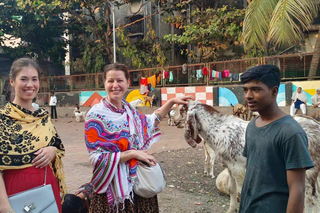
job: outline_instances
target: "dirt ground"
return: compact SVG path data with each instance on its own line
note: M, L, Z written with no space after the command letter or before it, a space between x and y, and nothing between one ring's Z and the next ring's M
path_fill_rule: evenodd
M161 129L163 133L161 141L153 145L149 152L152 153L161 164L166 173L167 179L167 185L164 191L158 195L160 211L164 213L187 212L209 212L222 213L227 211L229 201L229 197L224 195L218 191L215 185L215 179L203 176L204 153L202 145L198 146L194 149L190 147L185 141L183 135L183 129L179 129L167 125L167 118L161 124ZM82 184L90 181L92 172L92 168L88 161L88 156L84 141L84 123L76 123L74 118L70 117L67 117L58 119L54 122L58 132L62 139L66 149L66 154L64 160L64 165L67 184L68 192L73 193ZM215 175L217 176L223 169L218 162L215 166ZM155 109L145 108L141 110L145 113L149 113Z

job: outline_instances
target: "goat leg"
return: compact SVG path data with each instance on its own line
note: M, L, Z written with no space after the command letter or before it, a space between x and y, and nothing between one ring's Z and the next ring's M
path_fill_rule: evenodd
M229 177L230 179L229 178L230 188L230 206L227 212L228 213L236 213L237 211L237 188L236 181L232 174L231 170L228 168Z

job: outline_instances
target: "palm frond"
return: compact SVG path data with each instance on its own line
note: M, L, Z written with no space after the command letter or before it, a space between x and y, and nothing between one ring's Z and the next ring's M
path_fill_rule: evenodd
M319 0L279 0L279 2L274 10L270 24L270 30L268 36L268 41L274 42L278 46L283 46L283 47L295 44L300 42L302 38L303 34L303 29L307 30L317 16L319 11Z
M243 32L242 36L244 44L246 49L248 49L254 46L263 47L267 41L267 37L269 29L269 24L272 17L273 11L277 4L278 0L253 0L249 5L246 11L243 27Z

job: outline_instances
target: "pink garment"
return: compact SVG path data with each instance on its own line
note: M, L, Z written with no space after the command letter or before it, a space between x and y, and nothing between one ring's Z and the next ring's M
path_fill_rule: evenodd
M225 78L229 77L229 73L230 74L229 70L224 70L223 73L224 73L222 77L223 78Z
M219 73L220 72L216 71L215 78L219 78Z

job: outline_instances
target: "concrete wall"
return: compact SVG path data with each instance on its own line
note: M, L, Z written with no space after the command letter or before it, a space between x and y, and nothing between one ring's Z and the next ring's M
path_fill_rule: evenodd
M57 98L57 106L65 106L63 107L74 106L75 104L79 104L79 96L80 92L59 92L55 93L55 95ZM50 93L39 93L37 96L37 101L40 106L47 106L49 102L50 98Z
M95 105L93 104L99 103L102 98L107 96L107 95L106 91L83 91L78 93L78 98L76 103L77 103L81 106L89 107ZM143 104L140 105L142 106L150 106L150 104L149 103L145 103L145 99L146 95L141 95L138 89L129 89L124 96L125 99L129 102L139 99L143 100ZM161 90L159 89L155 89L155 91L149 93L148 96L153 96L151 95L155 94L155 98L153 104L155 106L161 107Z
M226 86L218 87L218 102L215 102L214 105L225 106L230 106L239 103L243 104L245 102L244 93L242 87L242 85L233 85L229 86ZM286 106L288 101L287 98L292 96L291 91L290 91L285 88L290 88L291 83L283 83L281 84L280 85L279 90L277 98L277 102L279 106Z
M213 96L213 86L201 86L197 87L175 87L161 88L161 97L162 105L166 103L169 100L176 97L180 97L185 95L189 95L195 97L195 99L201 102L212 106L214 97Z

